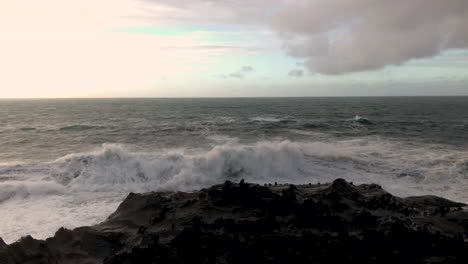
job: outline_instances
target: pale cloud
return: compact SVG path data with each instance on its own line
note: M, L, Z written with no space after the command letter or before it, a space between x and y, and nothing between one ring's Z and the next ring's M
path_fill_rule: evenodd
M219 51L223 52L240 53L244 54L248 53L255 54L261 53L264 49L259 47L247 46L242 46L220 45L208 45L202 44L204 45L189 46L184 44L184 45L171 46L163 47L164 50L188 50L209 51Z
M242 73L236 72L237 73L232 73L228 76L235 78L244 78L244 75Z
M295 69L297 70L293 70L288 73L289 76L294 77L302 77L304 75L304 71L302 70L301 70Z
M167 8L166 12L156 12L144 18L150 19L181 22L181 21L213 23L238 24L264 24L268 21L271 10L275 10L278 5L289 0L279 0L275 1L267 0L222 0L218 1L208 0L144 0L145 2L152 3L157 7L163 7Z
M243 78L248 74L253 72L256 70L251 66L243 66L237 71L230 74L229 75L230 77L237 78Z
M218 23L254 24L268 26L283 39L287 53L294 57L307 59L305 65L312 71L330 75L379 69L388 65L399 65L414 59L433 57L448 49L468 48L468 0L395 0L391 1L373 0L280 0L276 1L258 0L225 0L221 1L203 0L146 0L151 2L173 7L177 14L188 19Z
M241 69L242 72L253 72L254 70L254 68L250 66L243 66Z

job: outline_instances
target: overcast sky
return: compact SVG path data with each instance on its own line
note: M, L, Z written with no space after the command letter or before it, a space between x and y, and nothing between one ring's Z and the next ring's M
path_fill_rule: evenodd
M170 97L327 96L374 95L468 95L468 1L462 0L180 0L0 0L0 98L31 97Z

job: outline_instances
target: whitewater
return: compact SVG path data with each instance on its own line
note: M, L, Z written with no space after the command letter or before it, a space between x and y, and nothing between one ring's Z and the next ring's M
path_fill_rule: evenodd
M130 192L175 191L192 191L229 180L235 181L244 180L260 184L277 182L298 184L326 182L341 178L358 183L379 183L388 191L398 196L437 195L468 204L468 117L468 98L318 98L258 99L158 99L66 100L0 100L0 236L7 242L13 242L22 236L30 234L36 238L48 238L61 226L69 228L98 223L110 215Z

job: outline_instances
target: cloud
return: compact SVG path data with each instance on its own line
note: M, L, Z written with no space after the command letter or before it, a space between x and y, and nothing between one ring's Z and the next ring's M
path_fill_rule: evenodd
M243 66L242 68L237 71L230 74L229 75L230 77L237 78L244 78L246 74L248 74L255 71L255 69L251 66ZM225 76L224 73L223 76Z
M299 70L295 69L297 70L293 70L288 73L289 76L294 77L302 77L304 75L304 71L303 70Z
M448 0L444 1L432 0L399 0L387 1L365 0L350 1L336 0L326 1L299 1L279 13L274 22L276 29L284 35L288 54L295 57L308 58L306 65L310 70L326 74L337 74L379 69L388 65L400 65L410 60L438 55L442 50L468 47L468 2L464 0Z
M237 78L244 78L244 75L238 72L234 73L232 73L231 72L230 77Z
M243 72L253 72L254 70L254 68L250 66L243 66L241 70Z
M203 0L146 0L170 6L181 11L185 18L215 23L224 23L251 24L267 26L278 34L284 43L286 53L293 57L306 59L305 65L310 71L331 75L380 69L388 65L401 65L411 60L435 56L446 50L468 48L468 0L394 0L390 1L374 0L280 0L276 1L258 0L225 0L221 1Z
M241 73L235 72L228 75L231 76L233 78L244 78L244 75Z
M266 24L269 17L270 10L272 6L271 0L221 0L217 1L211 0L143 0L166 8L158 8L158 12L154 12L152 16L145 16L148 18L179 22L184 21L188 22L195 21L205 23L244 24L242 25L255 24ZM277 3L285 1L281 0Z
M236 51L245 52L259 51L262 49L259 47L239 46L219 45L205 45L187 46L182 45L178 46L173 46L163 47L163 49L168 50L182 50L180 49L187 50L189 49L194 50L212 50L227 51L238 52Z

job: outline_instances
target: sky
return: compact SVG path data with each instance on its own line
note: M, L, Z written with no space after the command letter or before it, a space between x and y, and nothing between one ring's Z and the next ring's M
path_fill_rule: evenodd
M468 95L468 1L462 0L269 0L0 0L0 98L120 97L236 97L301 96L349 96Z

